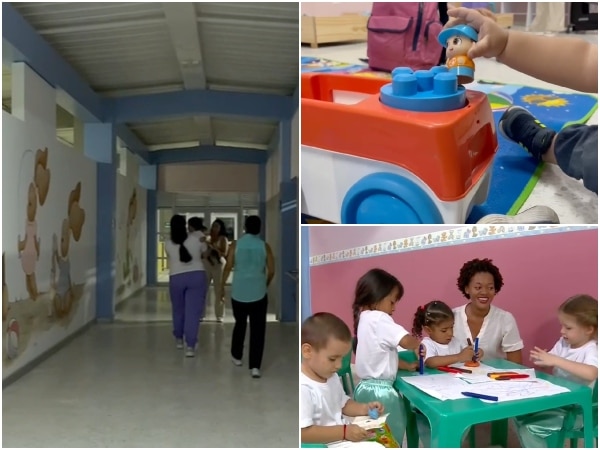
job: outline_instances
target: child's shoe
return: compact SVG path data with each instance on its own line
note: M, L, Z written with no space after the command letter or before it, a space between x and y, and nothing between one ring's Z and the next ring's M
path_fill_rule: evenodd
M554 137L557 133L553 130L547 128L528 111L524 108L517 106L511 106L505 111L500 120L498 128L501 134L506 138L517 143L523 147L540 162L542 155L546 153L550 146Z
M560 224L559 218L555 211L548 207L544 206L535 206L513 216L497 214L493 214L485 216L478 221L477 224Z
M251 374L252 378L260 378L261 376L260 370L256 368L252 368L254 369L251 369Z
M184 345L183 343L183 339L176 339L176 348L179 349L183 349Z
M194 357L195 357L195 349L191 347L188 346L186 349L185 356L189 358Z

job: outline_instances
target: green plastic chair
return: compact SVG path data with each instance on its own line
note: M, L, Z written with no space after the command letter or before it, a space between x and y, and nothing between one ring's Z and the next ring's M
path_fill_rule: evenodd
M325 444L321 444L301 443L301 448L327 448L329 447Z
M355 385L353 375L351 371L351 365L352 349L342 360L342 367L338 370L337 374L340 376L345 393L349 396L352 397L355 389Z
M573 429L579 411L577 407L574 406L569 408L564 420L562 429L558 432L551 434L546 440L548 447L553 448L563 448L565 440L569 438L569 444L571 448L578 447L578 440L584 438L584 432L583 428L577 430ZM592 409L593 417L592 421L594 425L594 432L596 447L598 447L598 380L596 380L593 390L593 397Z

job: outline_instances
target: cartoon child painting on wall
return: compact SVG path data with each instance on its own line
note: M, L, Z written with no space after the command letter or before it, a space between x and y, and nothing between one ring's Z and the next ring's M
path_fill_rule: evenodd
M21 235L18 236L18 254L21 260L21 265L26 277L26 285L29 296L32 300L36 300L38 292L35 273L36 263L39 258L40 252L40 240L37 236L37 224L36 220L37 206L38 200L41 206L44 204L48 193L50 177L50 172L47 168L48 151L46 147L44 151L38 150L35 157L34 180L29 184L27 196L25 234L24 239L21 239Z
M83 225L85 221L85 212L79 205L81 190L81 184L79 181L74 190L70 192L68 203L68 217L62 221L60 247L56 233L53 237L52 268L53 276L52 275L54 295L53 300L54 310L58 319L67 316L71 310L74 301L73 286L70 273L70 265L69 252L71 235L76 242L80 240ZM58 270L58 279L56 276L57 268Z

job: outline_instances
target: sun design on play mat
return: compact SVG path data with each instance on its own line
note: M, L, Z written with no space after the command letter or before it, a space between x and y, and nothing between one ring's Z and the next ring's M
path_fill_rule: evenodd
M543 107L563 107L569 104L568 100L564 98L559 97L555 95L533 94L523 96L522 99L525 103Z

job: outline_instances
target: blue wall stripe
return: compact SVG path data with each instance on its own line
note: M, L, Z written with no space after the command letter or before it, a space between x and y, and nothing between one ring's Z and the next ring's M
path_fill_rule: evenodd
M150 152L149 159L151 163L159 165L163 164L202 161L219 161L256 164L266 163L270 152L264 150L219 146L199 146L196 147L176 149L158 150Z
M272 94L264 94L231 92L212 90L187 90L173 92L130 96L105 99L107 109L112 112L115 123L142 122L204 114L214 116L234 116L249 117L277 121L288 117L294 101L292 97Z
M311 307L310 286L310 268L309 261L310 255L309 232L309 227L303 225L301 228L301 318L302 322L312 315Z

